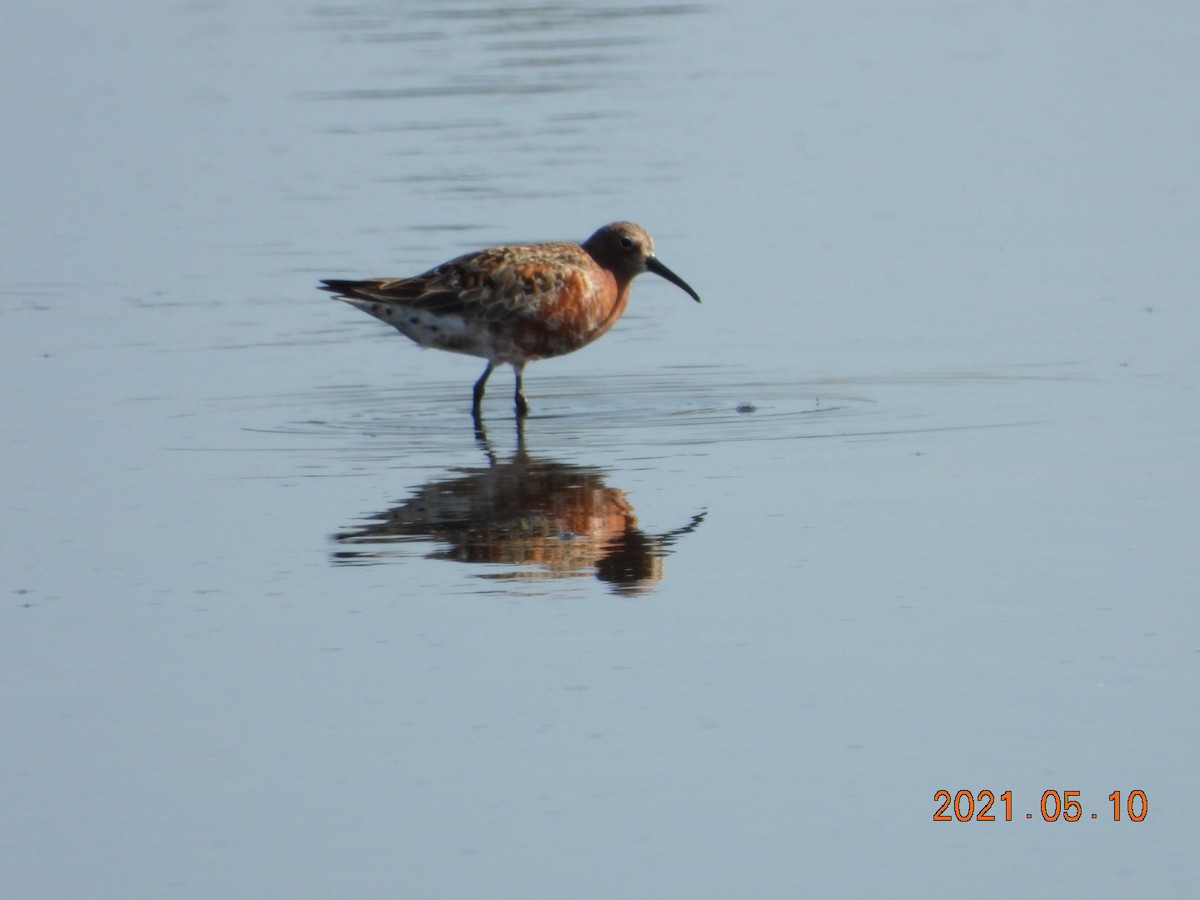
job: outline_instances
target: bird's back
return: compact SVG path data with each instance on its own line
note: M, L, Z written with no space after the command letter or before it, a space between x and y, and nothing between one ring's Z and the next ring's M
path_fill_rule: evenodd
M519 362L571 352L602 334L623 311L627 290L619 290L611 273L602 269L580 245L566 242L501 246L463 255L416 276L396 279L378 278L355 281L327 280L322 285L345 301L392 325L421 346L450 350L504 362Z

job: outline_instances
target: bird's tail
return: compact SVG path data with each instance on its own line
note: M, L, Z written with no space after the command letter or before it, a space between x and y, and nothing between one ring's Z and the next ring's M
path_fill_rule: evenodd
M340 295L344 298L363 298L359 291L363 284L362 281L330 279L322 279L320 289L328 291L332 293Z

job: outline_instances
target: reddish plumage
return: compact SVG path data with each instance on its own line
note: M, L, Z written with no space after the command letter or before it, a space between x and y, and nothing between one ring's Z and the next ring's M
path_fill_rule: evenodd
M475 386L473 410L478 417L487 379L496 365L511 364L516 372L515 399L518 415L526 415L529 407L521 391L522 371L526 362L570 353L606 333L625 310L633 277L650 270L675 283L699 302L698 294L655 258L653 240L645 230L630 222L615 222L600 229L582 244L559 242L500 246L460 256L411 279L323 280L322 288L394 327L420 345L487 358L487 367Z

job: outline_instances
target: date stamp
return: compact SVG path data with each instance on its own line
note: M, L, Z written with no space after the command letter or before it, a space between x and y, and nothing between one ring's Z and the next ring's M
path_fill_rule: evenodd
M1137 789L1125 792L1116 790L1108 795L1109 805L1100 806L1102 812L1085 810L1079 790L1060 790L1051 789L1043 791L1037 811L1024 813L1023 819L1033 820L1037 812L1045 822L1093 820L1143 822L1148 815L1148 802L1145 792ZM954 792L940 788L934 795L935 810L932 817L934 822L978 822L1013 821L1014 798L1012 790L1006 790L998 795L987 789L977 791L961 790Z

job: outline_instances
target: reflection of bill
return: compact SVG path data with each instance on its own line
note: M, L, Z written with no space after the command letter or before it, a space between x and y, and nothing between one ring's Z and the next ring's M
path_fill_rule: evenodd
M341 564L372 563L388 556L387 545L430 540L446 545L429 557L464 562L518 565L534 570L493 576L520 579L579 576L592 573L624 595L643 591L664 577L663 561L674 541L698 527L705 513L696 514L685 526L661 535L643 533L624 491L605 485L602 470L531 457L521 449L507 462L494 460L485 468L460 469L455 476L429 482L400 504L371 517L370 523L334 536L340 543L366 549L341 550L334 557Z

